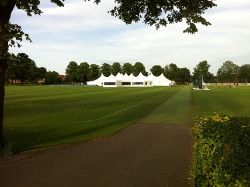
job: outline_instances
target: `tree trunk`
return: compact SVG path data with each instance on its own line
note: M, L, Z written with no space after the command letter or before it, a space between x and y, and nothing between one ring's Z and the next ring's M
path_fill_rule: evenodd
M3 125L4 111L4 106L5 86L5 74L7 66L8 46L8 42L9 42L7 37L8 31L6 27L9 23L10 17L13 10L15 6L16 2L16 0L8 0L5 5L0 5L0 149L3 149L5 144L4 143Z
M4 144L3 127L4 109L4 101L5 89L4 91L5 83L5 74L7 63L6 54L7 56L8 48L8 43L5 41L4 40L5 31L4 30L4 24L1 24L0 22L0 149L3 148L4 148Z
M2 59L1 57L0 62L0 149L3 148L4 148L4 143L3 126L4 109L4 101L5 89L4 91L5 83L5 74L6 66L6 62L3 57Z

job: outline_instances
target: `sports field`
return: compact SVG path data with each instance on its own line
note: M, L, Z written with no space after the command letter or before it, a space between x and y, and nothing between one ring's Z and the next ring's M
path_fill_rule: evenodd
M245 87L233 88L213 88L209 91L192 91L190 86L183 87L179 86L170 88L161 87L147 88L106 88L75 86L32 86L28 87L22 86L14 87L10 86L6 88L5 115L4 128L9 150L13 153L31 149L66 143L78 142L104 136L111 135L133 123L138 122L145 124L157 124L157 123L169 125L191 124L194 117L198 115L210 114L215 112L219 112L236 116L250 116L250 88Z

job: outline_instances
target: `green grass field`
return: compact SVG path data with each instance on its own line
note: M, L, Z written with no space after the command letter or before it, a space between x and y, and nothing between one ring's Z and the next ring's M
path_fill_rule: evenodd
M169 124L175 125L188 124L192 123L194 116L214 113L219 112L237 116L250 116L250 88L245 87L233 88L213 88L209 91L194 91L188 86L184 87L162 88L107 88L72 86L18 86L16 87L10 86L6 88L5 115L4 128L9 150L14 153L26 150L50 146L59 144L77 142L105 136L111 135L120 130L137 121L140 123L151 124L159 123L168 125Z
M31 87L7 87L5 107L5 119L4 126L6 138L10 147L11 151L15 152L58 144L74 142L110 135L124 128L130 124L141 118L165 101L175 95L175 94L180 89L158 88L104 88L92 87L70 86L35 86Z
M209 115L215 113L213 112L218 112L224 114L235 116L250 116L250 87L246 87L242 86L242 87L233 88L223 87L225 88L217 87L211 87L211 91L192 91L192 101L195 112L198 115Z

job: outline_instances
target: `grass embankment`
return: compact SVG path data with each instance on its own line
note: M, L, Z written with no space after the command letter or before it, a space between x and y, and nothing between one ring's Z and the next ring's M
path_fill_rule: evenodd
M5 119L4 126L6 139L8 143L8 149L12 152L16 152L59 144L81 141L109 135L113 134L139 119L170 98L178 92L179 88L105 88L90 87L70 86L38 86L36 87L7 87L5 107Z

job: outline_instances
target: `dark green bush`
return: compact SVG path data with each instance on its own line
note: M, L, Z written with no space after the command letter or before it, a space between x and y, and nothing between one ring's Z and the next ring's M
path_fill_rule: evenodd
M193 129L195 140L193 159L193 173L195 181L195 186L201 187L212 186L210 187L219 186L224 187L233 186L250 186L250 118L242 117L231 117L215 114L215 115L197 120Z

